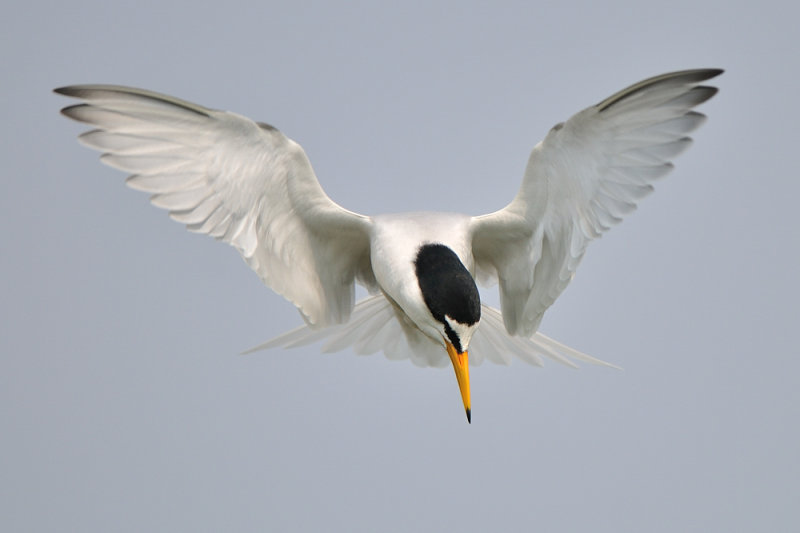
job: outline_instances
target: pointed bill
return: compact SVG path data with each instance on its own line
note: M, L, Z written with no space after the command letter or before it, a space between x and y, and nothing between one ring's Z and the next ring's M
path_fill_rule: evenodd
M471 412L470 389L469 377L468 356L468 351L459 353L451 343L447 341L446 347L454 368L461 394L468 422L471 423Z

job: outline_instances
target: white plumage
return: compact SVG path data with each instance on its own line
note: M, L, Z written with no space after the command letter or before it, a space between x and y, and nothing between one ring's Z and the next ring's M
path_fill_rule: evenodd
M537 331L544 313L569 283L590 242L635 209L638 201L653 190L652 182L672 169L671 160L690 145L689 135L705 118L691 109L714 95L717 89L699 84L723 72L714 68L676 72L651 78L630 87L556 125L532 151L519 192L506 208L484 216L430 213L367 217L347 210L332 202L322 189L302 148L275 128L229 112L219 111L148 91L109 85L88 85L60 88L56 92L86 101L63 109L64 115L97 127L79 137L85 145L103 152L101 161L132 174L126 182L133 188L151 193L151 202L192 231L204 233L233 245L265 284L294 303L308 324L258 347L295 346L325 340L324 350L351 348L362 355L382 351L391 359L409 358L419 366L446 366L444 345L470 347L469 362L477 365L483 360L507 364L513 355L538 366L546 356L571 365L570 358L603 363L551 340ZM438 275L435 264L423 273L419 264L421 247L440 244L452 251L471 276L482 281L499 281L502 313L483 305L473 310L481 319L456 320L440 311L421 278ZM373 295L355 306L354 283L364 285ZM441 303L445 312L458 312L452 301Z

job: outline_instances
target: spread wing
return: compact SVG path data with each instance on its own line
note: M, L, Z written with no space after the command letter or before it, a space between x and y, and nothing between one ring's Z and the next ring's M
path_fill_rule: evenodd
M688 134L703 123L705 116L691 109L712 97L718 89L698 84L722 73L719 69L702 69L670 73L644 80L573 116L565 123L557 124L531 153L520 190L511 203L502 210L472 219L473 250L479 276L484 279L496 277L499 282L503 320L508 333L529 336L535 333L546 310L570 282L588 244L636 208L637 202L653 190L652 182L672 170L671 160L691 144Z
M265 284L295 304L309 324L317 326L346 322L354 305L354 283L356 279L371 289L375 284L369 258L369 218L340 208L323 191L302 148L275 128L229 112L214 110L150 91L110 85L81 85L56 89L57 93L82 99L85 103L64 108L62 114L98 128L79 136L84 145L102 151L101 161L132 174L126 182L130 187L151 193L152 204L168 210L172 219L185 224L190 231L207 234L234 246Z

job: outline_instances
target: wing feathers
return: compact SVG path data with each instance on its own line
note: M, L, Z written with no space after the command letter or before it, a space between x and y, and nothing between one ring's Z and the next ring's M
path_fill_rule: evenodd
M716 88L696 84L721 74L719 69L700 69L666 74L642 81L577 114L549 132L544 141L533 148L520 191L511 204L501 211L473 219L473 251L480 277L485 278L494 273L499 277L504 321L509 333L530 336L535 333L545 311L569 283L590 241L621 221L623 217L636 209L637 202L654 190L651 184L674 168L671 161L689 147L692 141L688 134L701 125L705 117L691 109L717 94ZM510 226L519 226L521 217L530 230L531 238L509 239L503 235Z
M57 88L53 92L67 96L112 105L122 106L126 102L140 103L145 100L151 109L161 109L169 113L175 113L176 109L193 113L202 116L209 117L212 110L184 100L147 90L121 86L94 84L87 84Z
M96 128L79 136L82 144L102 152L102 162L133 174L126 181L132 188L151 193L151 203L169 211L171 218L187 225L188 230L207 234L233 245L266 284L295 304L310 324L322 325L346 320L352 308L355 277L366 283L374 279L369 262L369 218L342 209L324 194L302 148L275 128L232 113L218 111L150 91L107 85L86 85L55 89L60 94L82 99L86 102L64 108L62 114Z
M204 183L205 177L202 173L192 170L191 171L148 174L142 175L136 174L132 175L126 179L126 184L133 189L145 192L156 193L161 193L174 192L197 187Z
M599 111L603 111L626 100L629 100L638 94L649 94L654 95L658 93L651 91L655 88L658 88L661 94L669 94L668 89L675 87L681 87L710 79L723 73L723 69L693 69L668 73L649 78L624 89L606 99L595 106Z

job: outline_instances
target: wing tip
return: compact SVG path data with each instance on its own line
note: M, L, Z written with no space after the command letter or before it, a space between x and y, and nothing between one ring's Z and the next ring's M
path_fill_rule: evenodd
M724 69L720 68L707 68L703 69L698 69L701 71L707 74L707 77L703 79L710 79L714 77L718 76L724 73L725 71Z
M73 98L81 98L85 99L90 96L90 93L94 91L115 91L120 92L127 88L122 86L95 84L77 84L64 86L53 89L54 93Z
M699 82L714 78L724 73L724 69L720 68L701 68L697 69L692 69L681 71L677 71L664 75L667 76L683 77L688 81L695 82Z
M691 89L690 93L691 92L694 97L691 102L693 106L699 105L709 100L719 92L719 88L714 86L698 85Z
M87 100L95 98L101 98L110 94L119 98L133 97L153 102L172 105L205 117L211 117L212 109L175 97L153 91L138 88L109 84L85 84L81 85L72 85L55 88L52 92L65 96Z
M698 69L691 69L671 72L647 78L626 88L616 93L610 97L602 101L595 106L599 112L603 112L618 103L641 91L645 90L662 83L696 84L713 78L723 73L725 69L717 68L702 68ZM700 90L714 90L704 99L692 105L697 105L711 98L719 90L714 87L707 87L703 86Z
M71 119L81 122L87 122L81 119L80 112L88 107L88 104L75 104L62 108L60 111L61 114Z

